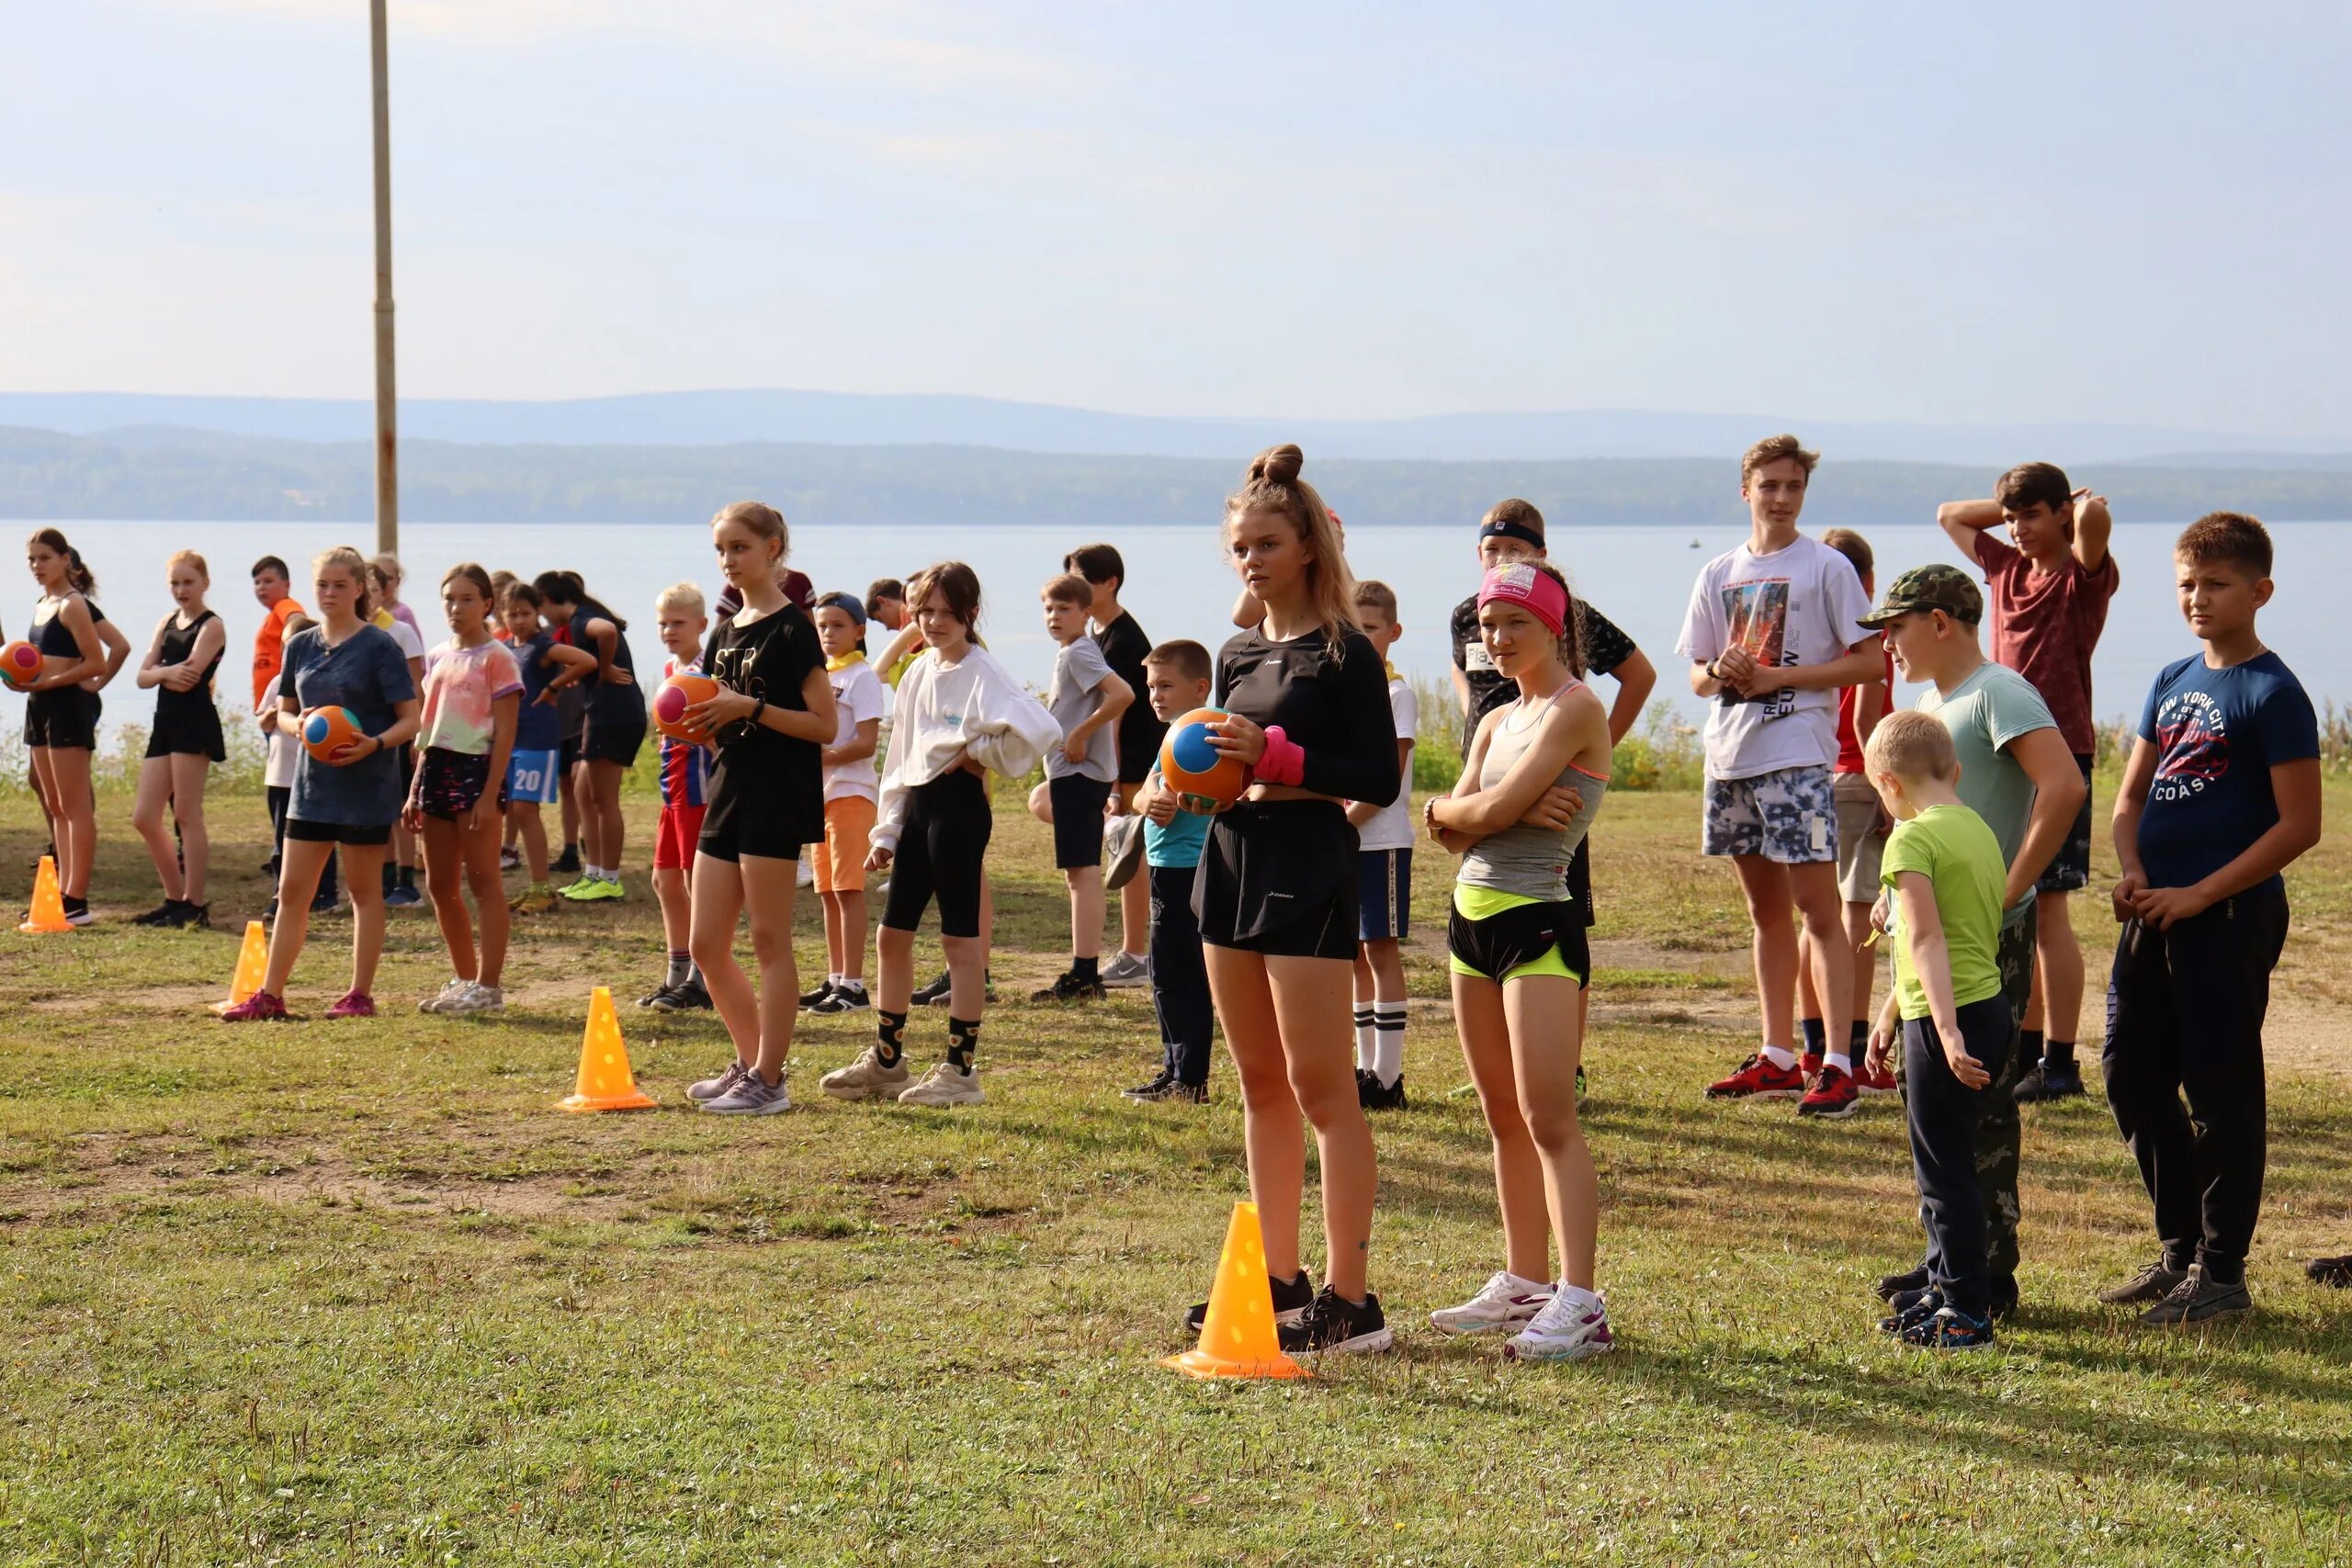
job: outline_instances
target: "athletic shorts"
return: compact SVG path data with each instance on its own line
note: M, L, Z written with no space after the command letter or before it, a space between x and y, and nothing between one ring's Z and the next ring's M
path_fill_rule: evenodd
M943 936L969 939L980 935L980 908L985 882L984 857L993 827L985 781L959 767L910 791L910 804L897 845L881 925L909 932L918 929L924 909L936 900Z
M852 795L827 801L824 807L824 836L814 855L815 887L819 893L864 892L866 882L865 861L870 850L870 836L877 817L877 802L862 795Z
M592 720L582 735L581 755L584 761L612 762L626 768L633 765L646 738L647 725L640 715L633 724L621 719L606 722Z
M28 699L25 736L28 748L95 750L102 703L98 694L75 685L37 692Z
M699 847L707 811L706 806L681 806L663 804L659 812L653 864L654 869L688 870Z
M2064 843L2036 882L2038 892L2066 893L2085 888L2089 882L2092 833L2092 810L2089 789L2093 766L2093 756L2081 752L2074 755L2086 786L2084 801Z
M427 748L424 753L416 795L421 808L426 816L453 820L473 810L482 798L489 784L490 758L486 753L462 753L440 748ZM506 803L502 783L497 809L503 812Z
M1568 898L1577 908L1579 923L1588 930L1595 925L1597 918L1593 900L1590 861L1590 837L1587 836L1579 840L1572 855L1566 874L1566 886Z
M288 840L329 843L358 847L379 847L390 845L392 825L357 825L311 821L289 818L285 822L285 837Z
M560 752L561 777L568 778L575 766L582 759L582 735L576 732L564 738L560 745Z
M1708 775L1704 786L1702 852L1709 856L1758 856L1784 865L1835 862L1837 852L1837 826L1831 770L1825 765L1785 769L1743 779L1723 780Z
M1212 818L1194 883L1194 908L1205 943L1263 954L1352 961L1358 948L1360 886L1358 834L1336 801L1282 800L1260 803L1245 801Z
M1360 851L1359 940L1366 942L1406 937L1408 926L1412 858L1410 848Z
M514 803L556 804L560 797L560 752L555 750L515 751L511 757L506 782L506 795Z
M774 815L740 809L713 816L708 806L697 813L700 822L695 842L699 852L733 863L745 856L798 861L804 840L787 831Z
M1876 791L1862 773L1838 773L1834 776L1833 796L1836 819L1838 879L1841 897L1848 903L1873 903L1880 895L1882 857L1888 835L1879 828L1881 803Z
M225 739L217 709L209 698L193 701L183 700L168 709L160 700L144 755L148 759L185 754L204 756L216 763L226 760ZM171 694L183 699L198 698L201 694Z
M1104 808L1114 788L1112 783L1075 773L1048 777L1047 786L1052 813L1056 866L1062 871L1101 865L1105 822Z
M1541 975L1571 978L1581 987L1589 982L1590 962L1585 929L1573 902L1539 900L1530 896L1456 884L1447 929L1450 973L1503 983Z

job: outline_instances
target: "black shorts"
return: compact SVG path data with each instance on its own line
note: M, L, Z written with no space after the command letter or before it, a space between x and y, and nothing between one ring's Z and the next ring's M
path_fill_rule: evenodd
M201 755L217 763L226 761L225 740L218 711L209 698L168 706L159 700L144 756L149 759L183 754ZM172 694L191 698L196 694Z
M390 844L392 829L391 824L373 825L357 825L309 821L289 817L285 823L285 836L288 840L331 843L358 847L380 847Z
M438 748L426 748L421 763L422 778L416 794L421 808L426 816L452 820L473 810L481 799L489 781L489 754L467 754ZM503 813L508 805L505 782L501 779L496 808Z
M1589 984L1590 960L1584 922L1574 901L1561 900L1520 905L1476 920L1464 915L1458 907L1449 908L1448 952L1456 964L1477 976L1500 981L1520 968L1539 962L1556 948L1563 964L1583 984Z
M980 908L985 881L984 856L992 830L992 817L984 780L959 768L913 789L889 874L890 881L880 925L909 932L918 929L924 908L936 899L942 935L967 939L980 935Z
M1053 818L1052 829L1057 869L1068 870L1099 865L1102 859L1105 806L1114 786L1110 783L1074 773L1049 777L1047 785Z
M585 761L610 762L626 768L633 765L646 738L647 727L641 714L633 724L620 718L608 722L592 719L582 735L580 756Z
M1194 909L1204 942L1263 954L1353 961L1357 950L1360 909L1360 837L1336 801L1287 800L1263 803L1243 802L1213 818L1194 882Z
M2089 754L2076 753L2075 757L2086 785L2084 801L2063 845L2037 880L2037 890L2045 893L2067 893L2088 886L2093 828L2090 785L2094 758Z
M703 827L696 840L696 852L720 861L738 863L744 856L797 863L805 841L772 815L754 810L733 810L723 813L707 807L704 811Z
M1573 853L1566 874L1566 886L1568 899L1576 908L1577 923L1589 930L1597 923L1592 896L1589 843L1589 836L1579 840Z
M582 735L579 731L562 738L560 750L560 783L568 784L573 768L582 759Z
M25 740L28 748L96 750L97 726L102 705L98 694L74 685L34 693L28 701Z

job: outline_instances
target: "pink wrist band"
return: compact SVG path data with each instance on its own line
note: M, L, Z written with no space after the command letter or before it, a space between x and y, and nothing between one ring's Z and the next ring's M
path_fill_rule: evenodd
M1281 726L1270 726L1265 730L1263 753L1252 772L1255 781L1274 784L1296 786L1302 783L1305 757L1304 748L1288 739Z

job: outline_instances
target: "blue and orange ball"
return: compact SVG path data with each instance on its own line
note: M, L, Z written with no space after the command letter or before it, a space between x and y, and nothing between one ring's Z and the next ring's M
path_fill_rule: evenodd
M301 716L300 740L311 757L322 762L332 761L332 753L343 746L363 738L365 733L356 715L347 708L339 706L322 706L309 710Z
M1216 750L1210 742L1215 728L1227 716L1224 709L1205 707L1190 711L1170 724L1160 752L1160 771L1164 783L1179 795L1182 808L1204 815L1234 804L1249 785L1247 771L1238 761Z

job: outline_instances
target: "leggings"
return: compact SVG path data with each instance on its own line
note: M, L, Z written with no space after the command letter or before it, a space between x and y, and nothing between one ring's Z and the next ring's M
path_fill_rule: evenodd
M969 939L979 935L985 853L992 830L992 816L983 779L959 768L910 790L910 807L901 830L881 925L908 931L917 930L925 908L936 899L943 936Z

